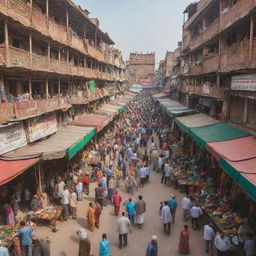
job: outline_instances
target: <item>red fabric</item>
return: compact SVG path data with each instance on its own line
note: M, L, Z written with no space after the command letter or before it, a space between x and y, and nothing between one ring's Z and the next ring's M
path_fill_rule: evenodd
M188 253L190 252L189 243L189 231L187 230L183 230L180 232L180 236L179 251L181 253Z
M256 158L248 160L237 162L230 162L229 160L229 164L230 164L238 171L248 180L253 184L256 185Z
M244 137L242 138L227 141L217 142L207 143L207 147L206 145L207 150L211 152L214 157L218 160L223 157L230 161L235 161L233 162L247 160L249 159L256 158L256 140L252 137Z
M85 177L83 182L85 183L83 184L90 184L90 180L89 176L87 176Z
M6 184L7 183L15 178L21 174L29 168L35 164L41 159L38 158L34 158L32 159L22 160L10 161L6 161L0 160L0 185Z
M71 122L72 125L82 126L89 127L95 127L97 128L97 132L101 131L105 126L109 124L110 121L111 123L112 118L111 116L105 115L86 114L85 114L81 116L78 119Z

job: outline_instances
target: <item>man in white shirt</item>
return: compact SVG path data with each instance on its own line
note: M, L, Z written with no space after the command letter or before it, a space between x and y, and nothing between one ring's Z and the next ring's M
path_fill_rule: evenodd
M213 224L211 223L204 225L204 235L203 235L205 243L206 249L205 248L206 253L210 252L211 254L213 250L212 246L215 233L213 229Z
M192 220L193 229L195 230L199 228L199 219L202 214L203 216L203 212L201 208L197 203L196 205L191 208L190 213Z
M166 202L165 200L164 205L161 211L160 217L161 221L164 226L164 232L169 235L170 233L172 218L171 212L167 201Z
M65 186L64 185L64 190L61 195L61 201L63 209L64 218L65 222L68 218L69 216L69 197L70 193L67 187Z
M192 204L190 198L189 199L187 192L184 198L183 198L181 203L183 210L183 217L184 221L187 221L189 218L191 206Z
M139 171L140 181L140 186L143 187L146 181L147 171L146 167L144 166L142 167L141 167Z
M221 234L216 236L215 239L215 244L217 251L217 255L220 256L225 256L227 251L228 251L231 245L231 244L228 237L226 237L222 232Z
M125 212L122 212L122 218L121 216L118 220L118 225L117 229L119 234L119 247L121 250L124 240L124 246L127 246L128 240L128 235L129 229L131 224L129 219L125 216Z

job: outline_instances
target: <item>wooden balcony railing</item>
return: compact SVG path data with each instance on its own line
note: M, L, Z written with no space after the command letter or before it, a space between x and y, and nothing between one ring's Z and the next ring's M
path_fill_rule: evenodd
M247 15L255 8L256 4L256 0L241 0L221 14L220 19L220 31L223 31L229 27L237 21L240 20Z
M38 55L34 53L32 55L32 68L37 70L48 71L49 71L49 68L48 57L40 55Z
M18 66L28 68L30 67L30 55L28 51L18 48L17 48L10 46L9 49L10 64L9 62L8 65L13 66Z
M66 62L59 61L54 59L50 59L50 71L53 72L57 73L68 74L68 66Z
M181 89L182 91L182 92L195 95L209 97L218 99L222 99L224 96L224 88L216 88L206 85L199 86L183 85Z
M49 20L49 34L52 38L65 44L69 43L68 42L67 40L68 34L66 28L66 27L60 24L58 24L54 21L50 19Z
M103 62L105 61L105 57L104 53L98 50L94 47L90 45L88 45L88 54L92 57L99 60L99 61L103 61Z
M45 14L44 14L39 10L35 8L33 8L32 11L32 26L36 29L40 31L44 31L42 32L47 33L47 19Z

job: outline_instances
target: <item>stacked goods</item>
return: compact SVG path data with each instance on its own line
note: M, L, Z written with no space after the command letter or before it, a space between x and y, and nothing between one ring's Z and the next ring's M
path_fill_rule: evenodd
M4 226L0 226L0 239L4 247L10 247L13 243L14 239L18 232L18 226L12 225L6 225Z

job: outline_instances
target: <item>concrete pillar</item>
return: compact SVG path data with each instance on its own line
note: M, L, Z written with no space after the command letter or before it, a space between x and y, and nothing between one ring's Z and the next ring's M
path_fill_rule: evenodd
M248 119L248 98L245 98L244 105L244 115L243 124L246 124Z
M45 87L46 91L45 90L46 93L46 99L50 98L49 97L49 80L47 77L46 80L45 84L46 88Z
M4 32L5 42L6 58L6 62L8 66L9 63L10 56L9 49L9 38L8 23L8 19L5 19L4 24Z
M46 6L46 16L47 28L49 28L49 0L46 0L45 4L46 4L45 8Z
M58 97L60 97L61 89L60 91L61 84L61 80L59 76L58 78Z
M32 68L33 62L32 64L33 58L32 59L33 56L33 40L32 42L33 38L32 40L32 35L33 34L29 33L29 46L30 60L30 65Z
M29 94L32 95L32 81L30 76L29 79Z
M70 38L69 27L69 13L67 9L66 12L66 23L67 37L68 42Z
M253 47L254 31L254 18L252 14L250 17L250 35L249 50L249 58L250 62L252 59L253 51Z
M60 47L58 47L58 60L60 63L61 59Z
M50 42L48 42L47 56L48 58L48 68L50 68L50 57L51 51Z

